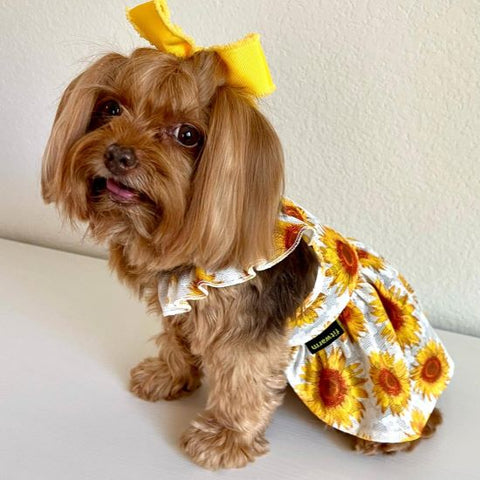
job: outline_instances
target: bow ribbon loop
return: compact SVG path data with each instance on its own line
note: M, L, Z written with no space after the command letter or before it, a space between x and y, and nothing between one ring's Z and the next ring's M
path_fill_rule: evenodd
M159 50L183 58L187 58L199 51L214 51L220 57L227 67L227 83L233 86L245 87L258 97L269 95L276 89L272 80L266 58L262 48L259 34L250 34L238 41L230 44L204 48L196 45L193 39L185 34L180 27L172 23L166 0L153 0L137 6L127 11L127 17L139 34Z

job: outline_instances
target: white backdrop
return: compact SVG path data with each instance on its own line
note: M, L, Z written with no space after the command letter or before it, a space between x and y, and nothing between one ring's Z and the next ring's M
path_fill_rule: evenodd
M414 285L432 321L436 326L480 336L480 2L473 0L322 0L169 0L173 20L202 45L230 42L250 31L260 31L278 91L261 105L281 135L286 154L288 195L297 200L326 223L373 246L397 266ZM82 231L72 232L59 221L54 209L43 206L39 194L40 159L62 88L97 54L115 50L125 53L144 44L125 20L123 7L137 3L131 0L0 0L0 129L2 197L0 204L0 236L90 255L105 255L104 250L82 239Z

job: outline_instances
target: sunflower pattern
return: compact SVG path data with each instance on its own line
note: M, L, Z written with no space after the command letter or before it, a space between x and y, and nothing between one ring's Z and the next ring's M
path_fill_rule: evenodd
M359 261L362 267L367 268L371 268L378 271L383 269L385 265L384 260L380 257L373 254L365 250L357 249L357 253Z
M374 297L370 303L373 315L379 323L384 323L382 334L391 341L397 340L402 347L412 346L418 344L420 340L419 336L420 328L416 318L413 314L415 307L409 300L409 295L407 291L403 295L396 286L386 288L381 281L376 280L373 285L375 290Z
M329 227L324 227L322 239L324 246L320 248L320 252L326 262L331 264L325 273L331 280L331 286L337 287L340 294L347 290L352 291L356 286L358 279L358 274L359 262L356 250L350 243L339 234Z
M288 222L278 221L277 227L275 231L274 242L275 256L280 255L286 251L288 251L295 246L301 230L302 230L303 226L302 224L289 224Z
M290 384L311 412L331 426L364 439L380 442L394 443L412 440L420 436L440 394L445 390L453 374L454 364L422 311L411 286L383 257L356 240L344 237L331 228L321 225L315 217L289 199L283 199L273 240L275 255L244 270L228 267L213 272L197 268L178 274L167 273L160 276L158 286L159 300L164 316L180 314L191 311L191 301L199 301L207 297L211 288L222 288L249 281L259 271L268 269L281 261L294 250L301 240L305 241L318 256L319 268L314 287L294 316L288 320L290 361L285 373ZM329 327L338 325L344 331L323 349L311 353L306 344L318 337Z
M200 287L202 283L208 282L213 283L215 282L215 274L209 274L203 269L197 267L195 270L195 277L191 280L189 288L194 295L201 295Z
M413 432L412 439L417 438L421 435L423 429L426 424L428 419L424 415L420 409L413 410L411 415L410 426Z
M296 204L290 200L285 198L282 204L282 213L288 217L293 217L305 224L309 225L314 228L315 224L310 217L303 208Z
M338 318L343 327L345 331L345 335L353 342L358 341L359 337L367 331L366 323L365 318L359 308L355 306L354 302L349 302L342 312L340 314Z
M292 329L297 328L301 328L305 325L314 323L317 319L317 310L322 304L325 300L325 294L320 293L315 300L310 303L307 298L305 303L309 306L306 307L302 306L298 308L296 313L293 317L289 319L289 328Z
M416 356L416 365L413 370L412 374L415 384L415 389L428 398L438 398L441 393L446 387L450 379L449 374L449 366L446 354L440 343L431 340L420 350Z
M346 360L341 350L333 349L329 355L323 350L317 355L310 357L303 367L301 377L305 382L297 385L294 390L313 412L328 424L336 427L351 428L354 423L358 424L362 417L365 408L361 400L368 396L363 386L366 381L361 374L361 368L359 362L346 366Z
M370 366L370 375L373 385L373 390L377 403L380 407L383 413L389 409L393 415L399 415L404 411L408 404L410 397L410 384L409 377L406 365L402 359L396 360L394 356L387 353L374 352L369 356Z

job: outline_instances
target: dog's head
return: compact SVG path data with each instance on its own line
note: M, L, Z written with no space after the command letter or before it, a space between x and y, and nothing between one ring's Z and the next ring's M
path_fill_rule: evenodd
M161 268L170 268L187 263L212 268L232 264L244 266L269 255L272 247L273 231L283 188L283 156L278 138L270 124L257 109L253 97L247 92L226 84L223 65L214 52L200 52L184 60L149 48L135 50L129 58L115 53L104 56L75 79L67 88L60 103L43 161L42 194L46 203L55 202L68 219L87 221L94 239L127 245L138 237L161 258Z

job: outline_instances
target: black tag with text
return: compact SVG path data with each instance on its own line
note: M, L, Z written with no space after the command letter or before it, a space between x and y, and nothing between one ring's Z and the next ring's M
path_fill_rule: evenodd
M337 319L332 323L326 329L313 339L305 344L310 352L310 353L314 354L319 351L326 347L342 335L344 331Z

